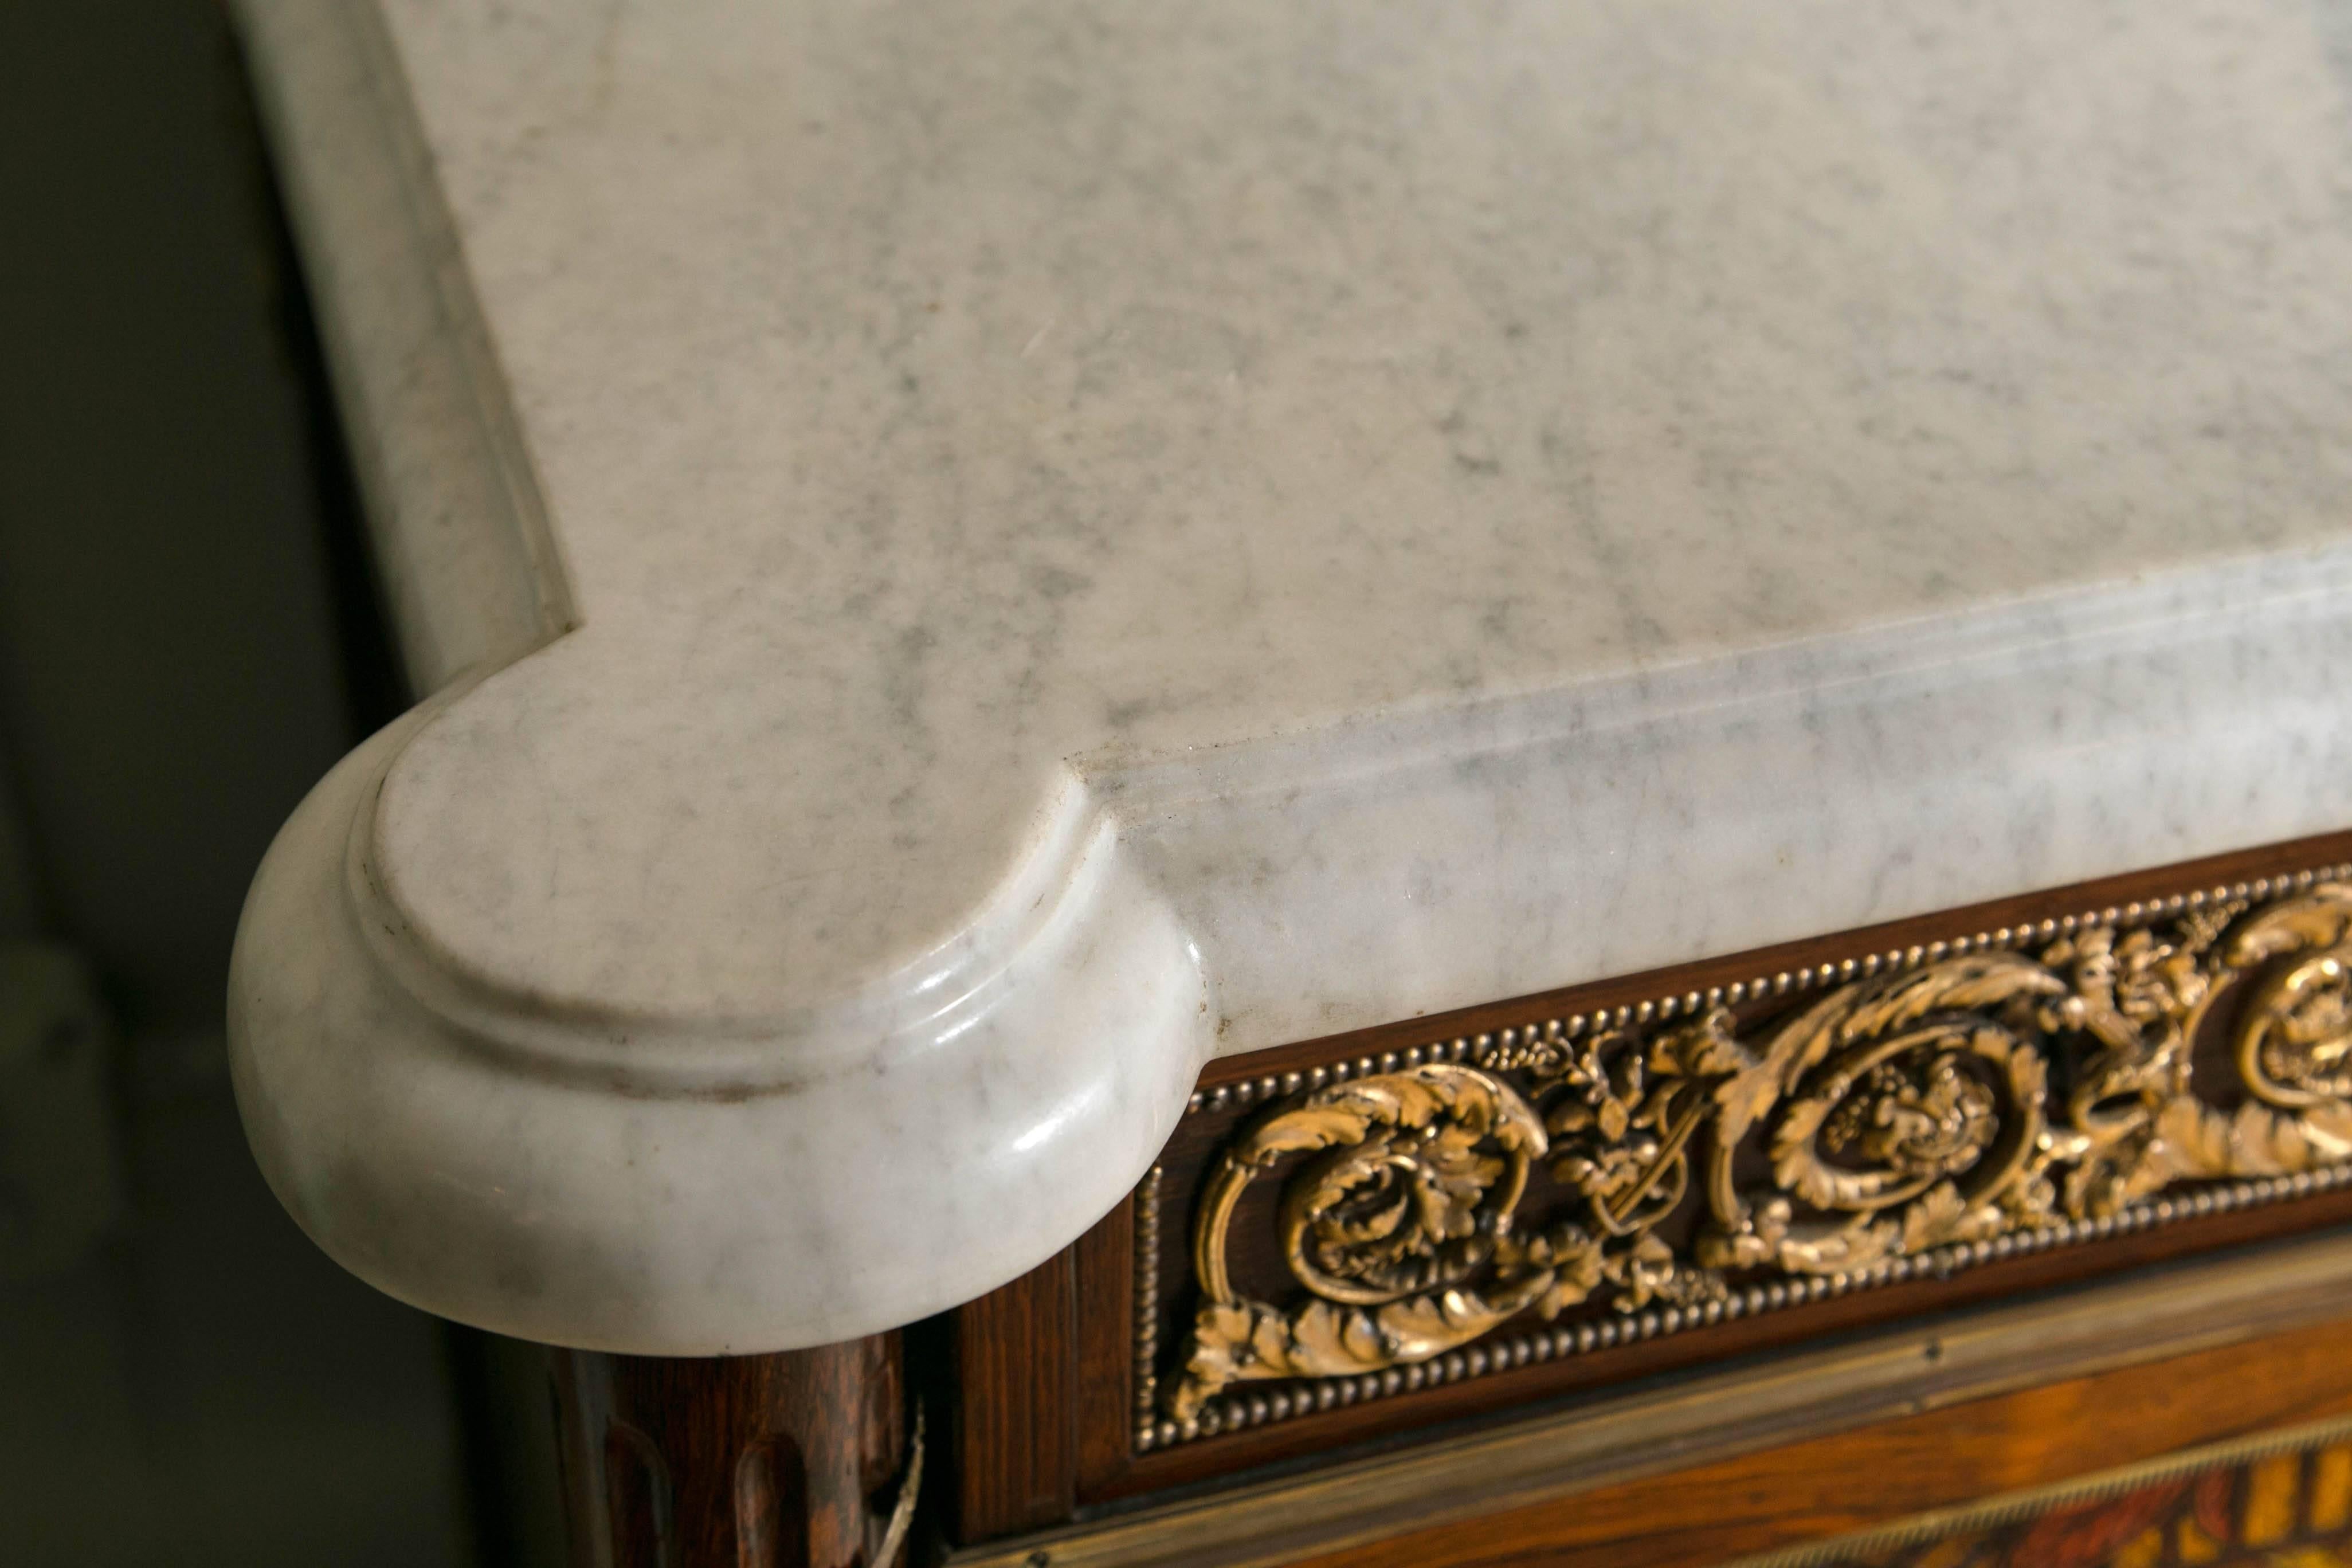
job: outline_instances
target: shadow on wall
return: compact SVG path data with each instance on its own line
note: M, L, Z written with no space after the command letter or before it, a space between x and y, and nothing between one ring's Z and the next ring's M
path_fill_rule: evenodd
M346 489L234 48L216 0L82 0L0 9L0 1511L11 1568L126 1564L462 1564L486 1560L469 1532L449 1343L437 1324L346 1278L299 1236L261 1184L236 1121L219 1037L226 960L244 888L272 832L310 784L396 700L355 555Z

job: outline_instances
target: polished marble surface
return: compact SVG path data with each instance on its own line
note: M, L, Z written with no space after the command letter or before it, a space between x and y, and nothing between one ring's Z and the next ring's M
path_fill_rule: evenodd
M1141 1173L1206 1058L2352 822L2338 684L2352 615L2352 22L2309 4L1503 4L895 5L245 0L346 395L394 448L425 426L460 433L370 488L388 555L511 607L479 624L395 581L413 668L450 684L320 787L272 854L249 907L234 1000L242 1095L264 1167L312 1235L365 1277L433 1309L526 1336L651 1352L772 1349L868 1332L976 1295L1066 1244ZM404 314L337 277L431 279ZM377 144L380 179L336 177Z

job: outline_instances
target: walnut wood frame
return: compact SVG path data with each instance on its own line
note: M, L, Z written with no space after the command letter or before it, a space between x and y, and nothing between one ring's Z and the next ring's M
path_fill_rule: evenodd
M1047 1527L1163 1489L1221 1480L1273 1462L1334 1458L1349 1447L1686 1367L2220 1247L2252 1242L2352 1219L2352 1191L2334 1187L2332 1175L2280 1183L2272 1201L2224 1205L2200 1214L2185 1205L2162 1226L2122 1225L2076 1245L2021 1252L1940 1279L1932 1273L1765 1313L1504 1369L1169 1447L1137 1441L1154 1392L1138 1374L1139 1353L1162 1366L1189 1289L1188 1212L1214 1152L1242 1121L1255 1085L1337 1062L1370 1061L1563 1016L1643 1012L1661 998L1710 993L1765 976L1842 979L1865 956L1955 943L2071 916L2122 920L2183 895L2226 895L2244 884L2280 889L2352 862L2352 832L2232 854L1218 1061L1204 1073L1194 1104L1232 1113L1191 1115L1162 1159L1160 1176L1076 1245L1032 1275L953 1314L950 1333L957 1425L950 1446L950 1534L966 1542Z

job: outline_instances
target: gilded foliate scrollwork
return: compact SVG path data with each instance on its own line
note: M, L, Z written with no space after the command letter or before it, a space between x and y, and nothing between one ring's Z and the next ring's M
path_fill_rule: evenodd
M1465 1345L1525 1312L1549 1318L1588 1300L1632 1313L1654 1302L1705 1304L1743 1272L1829 1275L2066 1220L2099 1219L2179 1181L2294 1173L2352 1159L2352 886L2331 883L2254 909L2234 902L2199 908L2158 926L2087 926L2030 951L1989 950L1851 983L1752 1027L1720 1007L1669 1026L1520 1039L1466 1062L1436 1062L1316 1089L1262 1114L1224 1151L1210 1178L1192 1237L1201 1301L1183 1376L1167 1390L1170 1415L1184 1422L1225 1386L1250 1379L1327 1377L1413 1364ZM1226 1268L1228 1237L1245 1188L1283 1165L1275 1224L1300 1298L1286 1306L1243 1295ZM2224 1032L2233 1082L2192 1087L2192 1061L2211 1009L2226 995L2236 1009ZM1531 1173L1549 1177L1544 1198L1527 1203Z
M1466 1289L1465 1280L1495 1262L1526 1184L1529 1163L1545 1151L1543 1127L1519 1094L1488 1074L1457 1065L1433 1065L1328 1089L1258 1122L1223 1154L1210 1182L1195 1238L1195 1268L1206 1299L1195 1331L1191 1381L1207 1394L1234 1381L1261 1377L1312 1377L1423 1360L1475 1337L1527 1309L1545 1287L1541 1274L1506 1265L1487 1289ZM1312 1153L1283 1191L1279 1224L1288 1266L1317 1299L1288 1311L1238 1297L1228 1279L1223 1247L1234 1207L1253 1177L1289 1154Z

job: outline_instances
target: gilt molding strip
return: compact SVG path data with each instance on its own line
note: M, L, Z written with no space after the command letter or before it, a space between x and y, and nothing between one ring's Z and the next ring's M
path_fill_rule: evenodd
M2336 865L1992 931L1229 1085L1193 1095L1187 1115L1265 1108L1224 1142L1192 1216L1193 1276L1202 1298L1178 1373L1162 1377L1159 1255L1165 1171L1156 1166L1137 1194L1137 1452L2006 1258L2334 1189L2352 1181L2352 865ZM1277 1184L1277 1226L1295 1300L1255 1300L1227 1276L1224 1242L1245 1190L1259 1178ZM1614 1311L1554 1324L1560 1312L1597 1302ZM1522 1204L1538 1170L1554 1197Z

